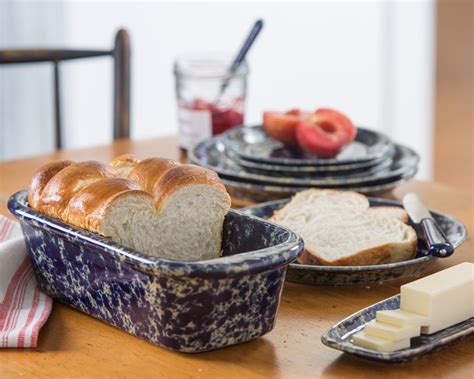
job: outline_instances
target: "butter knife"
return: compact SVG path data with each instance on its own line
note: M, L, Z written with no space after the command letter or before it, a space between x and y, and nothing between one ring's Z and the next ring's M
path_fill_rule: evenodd
M428 248L429 254L438 257L447 257L453 254L455 248L448 240L440 227L417 195L413 193L409 193L403 197L403 205L413 222L419 225L424 235Z

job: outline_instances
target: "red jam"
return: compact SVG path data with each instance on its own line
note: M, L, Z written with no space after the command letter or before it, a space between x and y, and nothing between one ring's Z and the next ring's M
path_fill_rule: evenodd
M195 99L189 107L191 110L206 110L211 112L212 126L212 131L213 135L222 133L233 127L238 126L243 124L244 117L243 114L243 103L242 98L236 98L230 106L223 107L212 103L207 102L201 99Z

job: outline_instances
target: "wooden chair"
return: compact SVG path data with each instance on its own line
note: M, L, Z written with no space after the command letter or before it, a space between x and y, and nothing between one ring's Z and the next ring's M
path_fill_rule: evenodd
M130 44L128 32L122 29L116 33L115 44L113 50L87 50L65 49L14 49L0 50L0 64L14 64L44 62L52 62L54 69L54 100L55 122L55 145L57 149L62 148L60 74L59 65L61 61L68 60L89 58L105 56L111 56L114 60L114 106L113 110L114 116L114 122L113 135L114 139L129 137L130 133Z

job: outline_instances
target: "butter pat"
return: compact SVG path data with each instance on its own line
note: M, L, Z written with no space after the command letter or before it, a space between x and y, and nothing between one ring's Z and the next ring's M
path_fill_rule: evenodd
M366 324L364 331L366 335L388 340L391 341L398 341L415 337L420 335L420 326L416 325L407 325L400 327L373 320Z
M352 340L355 345L371 350L382 352L389 352L398 350L410 347L410 340L409 338L396 341L389 341L389 340L367 335L364 331L359 331L352 336Z
M426 277L401 286L401 308L403 311L417 314L428 317L430 320L429 326L423 329L425 333L431 334L446 328L470 318L474 316L474 264L465 262L460 264Z
M429 326L430 322L430 318L425 316L407 312L406 312L399 309L395 310L384 310L376 312L376 320L379 322L388 324L399 327L402 327L410 325L415 325L423 328Z

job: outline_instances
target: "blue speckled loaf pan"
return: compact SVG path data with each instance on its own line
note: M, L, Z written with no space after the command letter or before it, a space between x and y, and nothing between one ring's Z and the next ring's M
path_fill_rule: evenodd
M197 262L185 262L164 260L149 257L124 247L96 234L70 226L34 211L27 205L27 192L23 190L13 195L9 200L8 207L12 214L20 220L37 278L42 289L50 296L83 312L157 345L182 352L201 352L248 341L268 333L274 326L288 264L302 252L303 244L301 238L293 232L260 219L231 210L226 217L223 235L223 258Z

